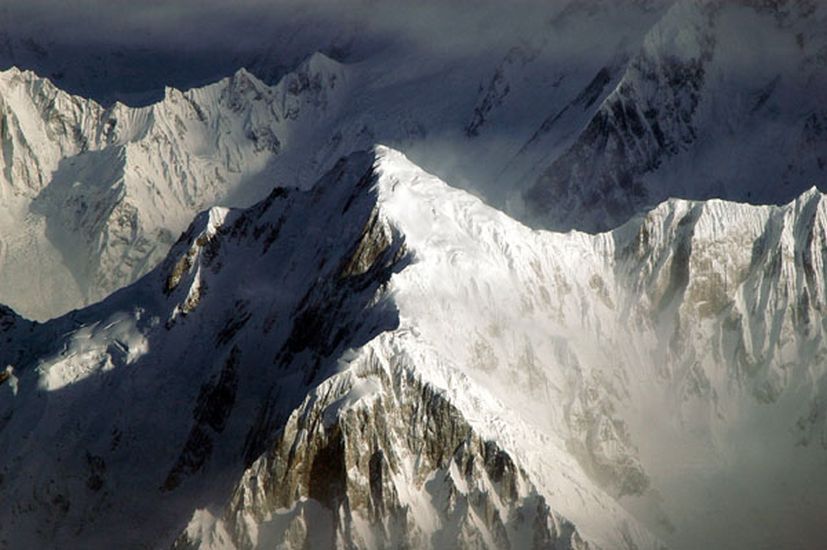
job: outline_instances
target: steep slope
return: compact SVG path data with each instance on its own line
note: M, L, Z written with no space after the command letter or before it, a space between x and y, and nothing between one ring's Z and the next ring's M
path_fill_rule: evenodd
M400 312L400 327L348 361L373 374L381 380L369 391L364 380L352 381L328 395L312 395L296 422L246 474L225 511L205 510L195 515L185 539L207 545L264 543L272 537L294 537L297 545L313 530L310 510L287 501L272 480L294 479L284 472L287 449L313 432L311 418L328 417L366 392L373 396L367 411L324 426L324 439L348 433L339 460L348 475L345 486L367 493L370 467L354 452L384 430L398 437L390 447L405 455L408 441L391 421L378 431L372 423L399 400L400 389L387 390L388 368L410 356L419 374L441 388L481 433L501 442L539 487L553 488L552 505L574 521L585 538L613 547L642 537L623 533L624 515L599 493L605 492L671 545L737 547L767 544L807 548L824 535L819 517L826 504L811 481L820 478L824 358L824 266L826 215L825 198L813 189L784 208L671 201L609 235L533 233L412 167L397 155L382 152L380 184L381 209L404 236L416 261L391 279L389 291ZM390 471L411 480L418 477L403 465ZM296 481L301 498L313 498L309 488ZM388 454L388 444L370 444L369 448ZM421 509L417 500L400 499L413 510ZM754 509L741 507L744 497L756 503ZM349 535L373 540L354 528ZM394 356L388 367L381 359Z
M788 201L808 188L823 181L827 164L823 158L825 113L819 99L827 93L827 81L824 77L827 42L824 4L817 2L785 0L778 2L717 2L701 0L681 0L649 31L640 52L631 60L617 85L568 149L554 157L528 182L523 197L528 218L545 227L597 230L615 227L646 207L672 196L697 199L714 197L758 203L780 203Z
M156 265L196 212L222 201L250 204L266 195L259 183L284 145L293 139L293 128L305 126L307 110L323 116L329 97L344 80L335 63L314 55L276 86L268 87L243 70L215 84L183 92L168 87L164 100L146 108L130 108L118 103L105 109L93 101L66 94L32 73L12 69L0 74L0 102L2 113L0 193L4 196L0 294L30 317L43 318L98 299L132 281ZM39 284L22 287L19 283L39 273Z
M0 540L6 546L168 544L196 507L221 505L245 466L266 449L308 391L326 391L355 377L354 372L340 372L348 348L356 348L399 323L394 307L382 290L391 275L410 262L401 234L386 222L377 207L372 154L360 154L338 165L312 192L274 191L268 199L247 211L212 210L200 217L160 267L135 284L95 306L39 326L14 319L4 325L10 345L3 347L4 360L11 364L3 384L0 450L3 455L3 500L17 504L3 512ZM432 455L413 470L424 481L440 475L417 499L427 504L429 494L459 502L450 514L436 507L437 518L412 516L407 519L412 530L398 529L393 537L415 536L414 526L420 526L422 541L430 535L434 521L445 523L444 539L489 544L506 540L536 540L540 545L581 543L572 526L550 510L521 469L496 444L481 439L446 400L422 382L421 394L404 392L398 397L410 407L424 406L443 435L425 436ZM323 446L318 468L305 477L302 465L293 464L290 473L311 486L311 496L328 507L341 502L342 494L336 492L337 472L327 469L337 458L337 440L312 442L306 451L311 458L318 444ZM361 520L356 491L347 491L346 503L352 498L352 513L336 525L355 530ZM406 521L393 506L390 484L387 515L378 513L362 530L393 516ZM451 464L466 461L462 475ZM366 404L354 397L353 412ZM311 527L325 526L323 513ZM374 467L399 468L373 460ZM486 487L497 487L497 496L488 495ZM397 492L410 488L396 482ZM484 485L471 489L474 478ZM454 493L455 484L467 498Z
M96 306L34 328L31 337L63 335L40 349L49 366L32 361L14 364L19 382L15 397L4 396L3 461L5 469L3 491L21 504L3 518L3 540L13 545L75 540L76 544L106 544L114 539L124 544L158 543L185 519L180 514L196 501L207 501L240 472L251 422L269 402L285 414L302 400L303 387L313 384L317 374L300 360L277 369L270 362L279 351L301 353L308 362L317 356L321 367L332 368L322 357L342 352L333 335L301 331L300 311L306 323L321 322L358 340L392 322L379 303L377 315L360 315L395 261L393 251L368 276L338 279L343 262L371 215L370 195L354 195L354 185L340 188L327 181L324 194L274 192L269 199L247 213L214 209L199 218L163 265L136 284ZM303 215L285 215L293 210L309 212L318 200L320 212L340 208L353 195L351 215L309 228ZM186 481L206 468L215 484ZM336 224L335 239L320 238L322 229L333 229ZM55 451L41 463L38 448ZM310 274L315 271L327 284L317 284ZM72 416L79 423L68 429L64 422ZM147 398L159 404L150 411L145 408ZM267 400L270 391L283 393L280 398ZM341 316L335 313L337 300L343 300ZM35 477L31 487L24 471Z
M505 160L496 183L519 181L536 176L536 168L559 156L577 137L578 132L595 114L605 97L615 88L631 58L639 49L649 29L663 16L672 2L668 0L611 2L602 0L564 2L549 15L539 31L526 37L524 42L511 48L481 86L471 117L465 127L466 133L477 141L492 141L491 149L502 148ZM512 190L500 188L499 193L507 195Z
M322 544L500 547L549 546L658 547L658 538L676 547L811 546L824 537L820 513L826 504L817 481L823 478L825 328L827 201L813 189L783 208L671 200L609 234L535 232L417 168L398 152L381 148L343 160L309 192L275 190L268 199L246 211L214 209L200 217L157 270L102 303L40 326L6 314L3 361L11 366L0 388L2 499L17 504L0 512L0 539L7 545L160 545L219 547Z
M48 80L14 68L2 73L0 89L3 104L2 141L3 242L0 248L0 298L28 316L43 319L89 303L129 283L155 266L195 213L216 203L247 206L267 195L273 180L291 181L301 186L310 186L342 156L381 141L399 147L432 168L495 199L505 194L492 180L524 138L503 147L499 135L529 135L538 127L537 114L525 106L542 101L551 109L579 94L612 51L608 46L589 67L574 70L569 60L584 48L572 36L617 27L622 10L610 10L604 17L592 19L575 12L564 24L577 23L568 34L557 33L553 23L534 25L531 38L542 45L530 64L502 76L497 62L502 51L512 51L503 62L507 64L516 51L509 36L475 56L381 48L362 62L344 65L318 53L310 56L270 87L244 70L214 84L182 92L167 87L158 103L135 109L116 102L109 107L61 91ZM512 91L488 109L490 91L477 87L491 77ZM485 110L485 123L472 136L464 129L479 110ZM554 89L543 85L548 78L565 81ZM33 273L35 284L22 284Z
M587 548L572 524L549 510L549 505L520 466L495 442L482 439L442 393L416 376L416 366L394 342L388 347L371 347L348 359L347 371L320 385L290 416L274 444L246 471L221 519L200 509L175 547L243 547L264 548L279 545L286 548L323 547L516 548Z

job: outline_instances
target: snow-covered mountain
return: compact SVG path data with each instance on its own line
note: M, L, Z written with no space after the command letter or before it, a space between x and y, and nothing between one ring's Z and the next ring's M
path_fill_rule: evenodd
M527 219L546 228L604 229L614 227L645 207L673 197L701 199L717 197L762 204L787 202L814 184L823 187L827 171L825 122L827 118L822 99L827 93L827 6L823 2L784 0L778 2L678 0L646 34L641 50L626 64L622 76L568 148L544 163L525 182L528 186L523 195Z
M297 37L285 51L304 51L316 44L341 53L349 43L358 53L343 63L316 52L288 71L269 65L266 46L248 64L277 83L270 87L244 69L216 83L182 92L168 87L159 102L135 109L116 102L108 107L65 92L32 73L11 68L0 76L3 211L0 253L0 298L28 316L43 319L88 304L131 282L157 264L194 214L212 205L249 206L281 180L308 187L341 157L381 141L403 151L420 165L534 226L548 228L608 229L670 197L701 199L717 197L756 203L784 203L825 178L825 113L819 101L827 92L824 76L825 14L819 2L707 2L702 0L551 3L518 41L512 34L490 39L479 53L457 46L438 53L396 44L370 52L368 37L351 42L351 26L323 42L315 32ZM483 31L493 24L481 9L475 23Z
M399 325L398 313L386 294L389 279L412 260L400 231L392 227L379 207L371 154L362 154L341 164L311 192L275 190L266 201L245 212L213 209L201 216L155 272L100 304L43 325L33 325L8 314L9 345L3 348L3 360L11 364L3 383L4 501L19 503L3 518L2 539L8 544L155 545L174 538L196 508L222 505L244 468L275 442L291 413L311 391L348 390L348 380L357 383L353 409L340 400L324 414L335 419L335 409L352 410L368 404L374 382L343 368L357 348ZM400 496L427 505L431 491L460 502L444 523L445 541L485 536L488 542L525 537L542 542L579 540L572 526L549 508L527 477L495 443L480 439L450 402L420 380L412 365L404 369L400 400L421 396L413 388L432 394L423 415L439 415L431 424L445 433L429 442L432 463L413 462L407 473L429 483L420 495ZM337 461L335 441L318 462L304 461L292 472L315 500L329 506L343 499L323 460ZM329 532L360 527L371 533L367 510L359 510L353 493L353 513ZM370 468L398 469L402 450L387 445L388 463L374 456ZM395 514L393 497L408 487L387 481L388 517ZM453 455L468 462L461 475L451 464ZM416 530L404 531L404 516L394 536L416 537ZM422 522L420 540L428 537L434 525ZM144 399L155 401L152 412L144 411ZM410 517L409 524L439 519ZM430 483L430 474L443 476L443 482ZM464 454L455 446L462 441L469 446ZM501 496L488 495L488 487L496 487ZM463 492L476 508L469 511ZM305 450L313 459L315 443ZM64 424L73 415L80 424ZM108 386L106 399L98 393ZM476 471L474 458L483 459Z
M261 45L253 32L204 67L182 54L180 72L147 49L148 67L132 65L138 50L102 50L87 58L58 56L59 40L21 38L0 6L0 67L14 59L50 78L13 67L0 73L0 304L0 371L0 503L0 548L41 547L313 548L317 547L616 548L812 548L824 541L824 466L827 449L827 282L827 201L823 195L827 147L827 10L812 0L578 0L532 4L530 17L490 3L443 18L449 7L410 13L367 1L359 9L377 10L366 24L356 14L319 27L312 7L297 6L290 32ZM105 99L100 102L63 91L63 86ZM142 107L109 100L139 97ZM205 86L230 67L247 66Z
M280 180L308 187L340 157L382 141L401 149L434 171L497 202L508 196L507 177L495 178L539 122L532 105L563 105L589 88L594 73L607 64L618 67L628 50L633 50L659 11L646 4L633 3L631 10L608 9L599 2L593 10L547 8L553 19L532 26L526 43L515 46L510 35L492 42L483 53L463 55L461 47L445 55L398 48L379 49L365 58L365 38L351 46L363 56L359 62L340 63L319 52L308 57L269 86L244 69L217 83L182 91L167 87L159 101L137 109L120 103L105 104L66 93L48 79L14 68L0 73L2 193L4 197L0 254L0 299L32 318L45 319L100 299L152 269L196 212L216 204L247 206L260 199ZM43 69L61 61L57 44L43 45L44 33L23 44L7 31L0 56ZM82 85L109 77L116 83L127 83L125 53L115 51L110 60L96 57L65 69L80 79L75 88L95 91L99 85ZM274 60L266 46L249 66L272 79L285 72L266 65ZM286 52L310 49L319 36L297 32L297 38L277 38L271 49L285 40L293 44ZM593 51L579 39L585 33L605 35L614 30L604 47ZM348 33L331 36L326 49L342 50Z
M157 264L196 212L220 202L249 204L267 194L260 188L263 181L272 186L268 168L285 145L307 133L302 126L314 124L305 118L323 116L330 97L346 83L337 64L320 54L309 58L275 87L267 87L243 69L216 84L183 92L168 87L163 101L145 108L131 108L119 103L107 109L93 101L64 93L45 79L14 69L0 73L1 189L3 200L0 293L12 306L21 308L27 316L43 318L95 301L139 277ZM280 167L288 170L287 160Z
M351 78L336 113L316 124L302 123L314 137L302 140L300 158L314 157L319 166L301 167L308 186L341 156L379 141L392 144L441 177L481 194L489 202L538 227L595 230L615 227L633 215L671 196L695 199L722 198L759 203L785 203L824 178L824 113L819 101L825 93L824 51L827 44L824 7L819 2L798 0L721 2L708 0L649 0L549 2L543 9L533 7L529 21L514 16L515 32L503 31L504 13L519 12L483 4L463 17L445 18L448 23L464 22L460 33L480 36L478 50L446 37L441 47L419 43L401 31L395 39L380 23L383 7L354 1L354 12L375 11L375 18L345 15L337 28L310 8L295 7L291 33L276 33L271 41L252 47L247 36L238 38L246 45L233 56L213 60L219 66L246 66L264 82L275 84L312 50L328 52ZM34 67L51 78L61 59L58 42L46 44L34 23L32 38L23 38L25 30L7 30L0 61ZM72 90L99 90L109 78L115 86L128 78L120 73L131 54L115 51L109 57L66 69L72 74L94 73L95 86L76 85ZM187 72L171 63L168 82ZM181 82L186 87L202 83L209 74ZM286 163L288 177L294 177L295 163ZM427 22L442 31L437 16Z
M822 539L824 435L825 301L827 201L814 189L783 207L671 200L608 234L535 232L423 171L394 150L380 148L344 159L309 191L277 189L249 210L210 209L196 220L156 270L96 305L40 325L5 312L0 440L2 501L16 503L0 512L0 540L6 545L138 545L216 548L347 544L360 546L585 547L812 546Z
M498 107L497 114L472 139L464 135L476 99L477 83L486 79L488 62L452 58L435 60L392 52L355 64L342 64L320 53L313 54L270 87L243 69L217 83L184 91L166 87L162 101L134 109L118 102L108 106L62 91L48 79L14 68L0 73L0 141L0 190L3 196L0 254L0 299L29 317L45 319L102 298L153 268L196 212L216 204L249 205L264 197L278 180L309 187L342 156L381 141L391 143L466 181L474 171L493 163L489 135L533 125L532 114L524 113L525 96L516 85L511 96L522 100ZM540 75L542 63L524 77ZM387 66L406 67L388 75Z

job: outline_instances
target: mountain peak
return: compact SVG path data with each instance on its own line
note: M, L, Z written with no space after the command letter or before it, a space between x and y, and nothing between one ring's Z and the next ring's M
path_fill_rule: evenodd
M269 89L269 87L257 77L242 66L231 76L227 78L228 86L237 89L253 88L259 91Z
M27 94L38 95L46 94L51 96L56 95L67 97L72 97L56 87L49 78L40 76L32 70L26 69L21 69L16 66L11 66L10 68L0 71L0 85L7 86L14 85L16 86L21 84L25 86L27 90ZM84 102L95 103L92 100L82 99Z
M98 304L42 325L29 325L13 316L7 355L14 360L15 394L2 385L0 449L10 449L3 462L19 464L0 496L22 502L21 512L0 512L0 526L33 543L46 541L40 527L55 505L36 499L28 485L56 468L67 473L55 489L72 505L57 523L82 521L94 509L98 528L81 532L82 543L97 544L148 531L124 528L127 518L141 518L147 527L172 518L183 539L206 546L221 533L233 533L233 546L256 546L261 525L273 522L309 536L389 540L403 532L380 527L401 513L411 544L440 547L467 543L465 524L488 537L491 548L531 536L575 547L584 539L609 548L631 537L639 547L658 547L656 537L622 507L619 495L639 499L655 510L643 518L654 531L681 494L664 473L676 462L657 448L663 438L701 438L679 449L714 472L753 467L712 434L729 429L747 438L754 428L738 414L692 414L714 408L726 391L736 412L763 403L781 426L792 427L812 403L796 393L803 378L825 374L787 363L790 354L814 354L812 336L825 330L817 318L824 307L824 235L805 208L739 205L722 201L667 201L643 223L601 235L533 231L418 167L396 149L377 146L342 158L309 190L277 188L264 200L247 209L210 209L198 217L155 271ZM101 508L101 483L129 493L127 508ZM771 427L760 435L783 445L790 430ZM28 422L47 399L50 418L33 428ZM413 411L428 411L428 422L405 422ZM86 452L108 465L90 473ZM816 419L802 429L806 441L821 428ZM228 503L222 511L200 509L206 501ZM422 448L434 449L427 461L410 461ZM687 530L697 527L689 518L668 516ZM784 352L766 330L783 331ZM27 432L31 447L9 444ZM153 395L152 412L134 404ZM219 490L210 482L218 476L230 481ZM304 470L286 457L301 455ZM134 471L142 472L137 484L127 483ZM256 484L261 478L288 482ZM710 344L708 333L724 335Z
M315 51L306 58L300 65L314 72L327 72L338 71L344 65L320 51Z
M20 68L15 65L11 65L8 69L0 70L0 80L7 80L17 78L31 81L32 80L49 80L36 74L33 70Z

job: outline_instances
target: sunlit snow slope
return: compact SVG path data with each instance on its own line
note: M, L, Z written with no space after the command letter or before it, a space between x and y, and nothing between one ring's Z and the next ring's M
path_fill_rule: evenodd
M158 89L159 102L140 108L97 102L68 94L30 72L13 69L0 73L0 298L29 318L46 319L95 301L138 278L156 265L195 213L216 204L245 207L266 196L275 181L309 187L341 157L381 141L405 153L419 165L537 228L597 231L614 228L670 197L701 199L717 198L766 204L783 204L826 179L827 118L820 99L826 95L827 27L823 3L801 0L720 2L705 0L575 0L532 7L532 19L514 16L512 32L492 32L506 24L491 5L463 20L469 33L487 37L477 48L468 48L457 35L432 43L372 34L377 29L344 23L337 32L306 31L308 18L296 19L294 52L322 50L289 67L272 66L280 56L270 48L289 38L273 38L237 61L250 67L216 83L187 90ZM117 64L128 52L114 51L66 66L67 80L91 91L126 70ZM10 30L0 41L0 57L37 67L62 66L58 46L23 39ZM170 66L170 81L184 73Z
M28 316L42 319L101 298L154 268L195 213L219 202L250 203L266 195L259 186L264 172L306 122L306 110L318 116L325 111L328 96L344 84L331 61L319 56L310 58L274 88L266 86L243 70L215 84L183 92L168 87L164 100L146 108L131 108L118 103L108 108L62 91L43 78L13 68L0 74L0 191L3 201L0 211L0 296Z
M194 545L205 548L353 544L358 546L577 547L587 543L603 547L813 547L823 539L825 432L825 268L827 201L813 189L782 208L671 200L608 234L535 232L418 168L397 151L381 148L344 159L310 191L278 190L249 210L213 209L201 215L155 271L99 304L41 325L4 313L1 360L8 365L0 390L0 498L15 505L0 510L0 543L7 545Z

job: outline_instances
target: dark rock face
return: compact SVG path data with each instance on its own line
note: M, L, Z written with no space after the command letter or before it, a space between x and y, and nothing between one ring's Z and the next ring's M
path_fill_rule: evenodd
M95 546L106 540L125 540L113 507L115 490L140 472L143 479L126 505L140 511L124 514L153 530L140 533L141 542L172 540L188 519L168 510L191 511L176 505L209 492L231 489L235 479L273 443L291 412L310 391L336 372L337 361L348 348L359 347L383 331L397 327L396 312L380 293L390 276L409 261L403 240L376 211L372 154L365 153L338 164L319 187L307 193L277 189L266 200L245 211L214 209L201 215L175 245L165 261L130 289L94 306L42 325L24 320L9 310L0 312L0 338L8 338L13 344L0 346L0 358L13 368L3 370L0 436L22 429L18 419L40 413L46 400L72 411L84 410L72 435L87 429L88 438L46 442L57 447L49 466L69 480L50 490L59 500L30 499L13 511L1 529L4 538L11 528L32 538L52 536L37 526L36 513L50 513L55 527L95 517L96 527L70 537L79 544ZM104 369L63 391L71 396L60 399L37 387L36 354L53 354L57 362L71 359L72 334L91 325L94 337L108 341L95 357ZM340 501L346 493L340 466L341 445L331 438L328 451L306 465L314 470L313 496L328 504ZM130 327L123 336L109 336L106 331L117 326ZM340 212L346 204L346 214L335 220L328 219L329 212ZM134 405L136 389L143 394L140 407ZM97 319L120 311L113 322ZM333 238L318 238L322 230Z
M693 144L698 134L692 122L704 83L705 66L712 54L711 48L698 58L688 59L671 58L659 59L642 54L634 60L627 71L627 77L607 99L569 150L551 164L540 176L526 195L526 203L531 210L530 216L543 218L552 229L568 229L582 223L582 211L599 208L605 211L605 218L595 220L595 225L583 229L606 230L623 222L653 198L643 182L642 177L658 168L666 157L674 156Z
M827 164L823 158L822 106L809 97L824 93L825 34L815 2L782 0L776 1L707 2L691 0L676 3L649 32L641 50L626 64L622 77L567 149L538 166L538 172L522 193L526 221L533 225L556 230L578 229L593 232L611 229L669 197L704 200L710 198L763 203L786 203L823 178ZM744 33L747 26L755 33L754 56L744 60L738 45L753 39ZM783 60L760 52L761 47L773 50L772 39L784 44L786 56ZM606 79L598 75L593 83L596 89Z
M278 513L285 531L269 534L292 549L317 544L363 547L367 534L382 547L533 548L587 548L571 524L550 511L543 498L535 493L526 475L497 444L481 439L448 401L401 366L384 367L370 359L355 377L344 380L332 379L319 387L290 417L271 447L250 467L235 492L220 521L233 540L227 542L236 548L264 548L273 541L261 539L263 527ZM376 395L355 406L342 406L354 388L369 380L375 385ZM442 527L427 527L416 507L431 505ZM183 533L175 547L197 547L200 542ZM328 514L309 513L307 498L322 505ZM251 531L253 523L262 526Z

